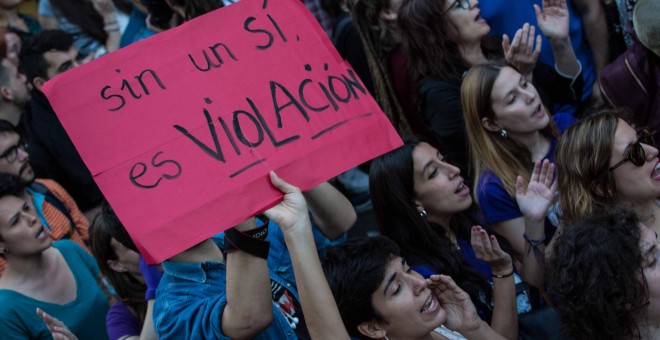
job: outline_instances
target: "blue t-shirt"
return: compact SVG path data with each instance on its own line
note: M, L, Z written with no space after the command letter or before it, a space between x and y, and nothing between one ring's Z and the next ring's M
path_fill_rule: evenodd
M500 179L490 170L485 170L481 175L476 188L478 203L481 209L484 220L482 222L489 225L517 218L522 216L518 205L515 198L509 195ZM571 115L557 115L552 117L561 133L576 121ZM557 140L553 138L548 152L543 159L547 159L554 163L554 156ZM556 228L546 217L546 240L550 240Z
M68 240L60 240L53 243L53 247L60 251L73 275L77 289L75 300L65 304L55 304L34 299L12 290L0 289L0 339L53 339L46 325L36 313L36 308L39 307L47 313L60 320L80 339L102 340L107 338L105 319L108 308L108 299L97 283L100 272L95 260L77 244Z
M490 35L499 36L506 34L513 40L515 33L526 22L538 28L535 11L532 4L542 7L542 0L491 0L480 2L478 6L481 11L480 16L485 19L491 28ZM582 66L582 74L584 81L582 96L583 103L591 97L592 87L596 79L596 71L591 50L587 43L580 15L571 1L567 1L569 16L569 33L572 45L576 55ZM550 43L542 33L542 47L539 62L549 65L556 65ZM577 106L570 104L556 104L555 113L573 114ZM541 33L537 28L537 34Z
M229 339L222 331L222 314L227 303L226 290L226 267L224 263L214 262L192 263L180 263L164 261L163 265L164 273L157 290L153 313L154 323L157 335L162 339ZM271 242L267 261L272 285L276 285L278 290L285 289L285 293L279 293L287 299L295 299L294 303L299 305L299 299L290 256L284 240L284 236L278 225L270 221L267 240ZM273 321L265 331L258 335L254 339L297 339L295 330L290 323L294 318L282 312L277 303L273 301ZM322 260L326 248L342 242L346 236L333 240L327 239L312 221L312 231L319 255ZM220 234L212 238L219 248L223 248L225 234Z

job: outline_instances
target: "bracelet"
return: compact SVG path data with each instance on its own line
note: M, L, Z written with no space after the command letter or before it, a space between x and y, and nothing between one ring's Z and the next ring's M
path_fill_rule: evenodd
M536 247L544 242L546 238L545 235L542 238L538 240L534 240L530 238L529 237L525 232L523 236L523 237L532 247Z
M267 226L248 231L250 234L238 231L232 228L225 231L224 247L223 256L233 251L240 250L249 254L266 260L268 257L270 242L264 240L267 235ZM255 235L255 233L259 234L257 239L249 235ZM264 234L263 229L266 229ZM263 237L263 239L259 238Z
M493 278L506 278L512 276L514 274L514 270L512 268L511 272L503 275L497 275L493 274Z
M265 224L263 226L252 229L251 230L243 231L243 233L252 238L260 240L264 240L267 238L268 234L268 226L269 225Z

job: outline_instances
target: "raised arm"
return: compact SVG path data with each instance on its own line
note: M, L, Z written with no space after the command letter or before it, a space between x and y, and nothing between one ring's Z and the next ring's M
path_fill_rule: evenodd
M272 184L285 194L282 201L274 207L268 210L264 214L279 225L284 235L291 258L301 305L309 333L312 339L349 339L349 336L342 322L338 309L323 272L312 233L305 200L299 189L285 182L272 172L270 176Z
M121 36L120 28L116 16L116 9L112 1L113 0L92 0L93 5L96 10L101 16L103 18L104 30L107 34L107 38L104 45L108 53L112 52L118 49L120 44Z
M316 224L325 236L330 239L336 239L350 229L356 221L356 213L349 200L329 183L324 182L303 194L309 208Z
M488 235L484 229L478 226L473 226L471 233L471 244L477 258L489 264L493 275L493 308L492 317L490 325L494 331L508 339L514 340L518 338L518 328L516 296L516 291L513 273L513 266L511 256L502 250L499 245L497 238L493 235Z
M593 58L595 63L597 80L594 83L592 95L592 99L598 102L602 102L599 85L600 74L604 66L608 64L608 56L609 44L607 36L607 28L604 10L599 0L573 0L581 16L585 36L591 50Z
M574 78L579 75L581 68L572 46L569 34L569 15L567 7L566 0L543 0L542 3L543 8L539 7L538 5L534 4L538 25L542 32L550 42L555 61L556 70L563 76L570 78Z
M233 339L247 339L255 337L269 326L273 319L272 302L269 273L266 260L267 256L267 250L265 256L252 254L256 251L236 247L233 251L226 252L226 293L227 303L222 315L222 330L225 335ZM235 226L233 231L225 231L225 251L229 250L227 244L232 242L232 234L241 233L245 235L255 231L267 230L268 224L258 229L254 218Z
M543 289L544 277L543 267L544 263L545 239L545 217L556 192L557 184L554 178L554 164L545 159L542 163L537 161L526 189L522 177L518 177L516 188L516 200L523 215L524 229L516 239L514 247L518 247L517 251L522 251L523 262L521 271L521 275L526 281L540 289Z
M532 81L532 74L541 51L542 41L540 35L535 35L535 26L525 23L522 28L517 30L512 40L505 34L503 35L502 44L503 51L507 62L515 66L517 70L529 80Z

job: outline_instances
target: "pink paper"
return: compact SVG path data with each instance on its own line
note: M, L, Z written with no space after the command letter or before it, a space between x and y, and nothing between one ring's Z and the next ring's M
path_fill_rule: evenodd
M297 0L243 0L148 39L134 44L56 77L46 83L43 90L97 183L149 263L160 262L272 206L282 198L269 182L268 171L274 170L284 179L306 191L344 171L401 145L400 138L350 66L343 61L307 9Z

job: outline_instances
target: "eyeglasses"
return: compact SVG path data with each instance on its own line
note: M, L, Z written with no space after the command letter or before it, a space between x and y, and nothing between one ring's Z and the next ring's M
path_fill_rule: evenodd
M470 0L455 0L451 5L449 8L449 10L456 8L460 8L466 10L468 10L470 7Z
M17 145L14 145L7 149L4 153L0 154L0 158L4 158L8 163L12 163L16 161L18 157L18 151L19 149L25 151L25 148L21 140Z
M646 161L646 154L642 145L640 144L645 144L651 146L655 146L655 143L653 137L648 130L644 129L640 133L636 142L630 146L630 150L627 157L622 160L613 166L609 168L609 171L612 171L626 162L629 161L638 167L642 166Z

